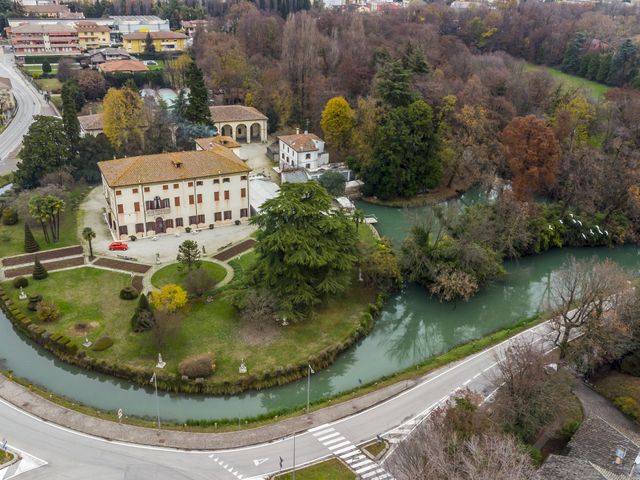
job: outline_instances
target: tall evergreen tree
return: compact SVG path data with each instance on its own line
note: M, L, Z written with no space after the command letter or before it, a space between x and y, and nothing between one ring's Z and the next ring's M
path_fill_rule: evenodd
M147 34L145 38L145 42L144 53L148 54L152 54L155 53L155 47L153 41L151 37L150 32L147 32Z
M171 128L171 123L167 106L161 98L158 103L154 105L151 121L144 133L145 154L156 154L171 151L173 148L173 134Z
M408 43L402 60L403 68L417 74L425 74L430 72L431 68L424 56L423 51L419 48L414 47L412 43Z
M573 74L578 74L580 70L582 54L586 40L586 35L582 32L577 32L567 46L562 66L561 68L563 72Z
M628 83L634 78L637 73L637 56L638 48L632 40L628 38L621 43L611 61L610 68L606 83L613 86L622 86Z
M606 82L609 74L612 57L609 53L601 54L595 81L602 83Z
M435 187L442 177L443 169L439 151L439 139L431 107L422 100L418 100L405 107L394 108L385 114L382 123L378 128L378 132L373 148L372 159L363 166L364 193L384 199L401 196L412 196L426 189Z
M59 119L54 117L36 116L27 133L23 138L22 148L19 154L20 161L17 166L14 179L17 185L23 188L32 188L38 186L40 179L44 174L56 170L62 166L68 164L70 147L64 128L63 122Z
M401 62L397 61L389 61L380 67L376 76L375 90L377 95L383 103L392 108L399 107L405 107L411 103L414 99L415 95L411 88L412 72L404 68Z
M186 108L184 117L191 122L198 124L212 125L211 115L208 105L208 99L207 90L205 85L202 70L192 61L187 70L186 79L186 83L190 91L188 98L189 102Z
M357 259L357 235L354 223L342 213L331 210L331 197L318 182L282 183L279 196L264 203L260 213L251 219L259 228L255 249L257 257L248 279L250 286L258 290L266 290L278 301L280 311L288 319L298 320L307 317L311 308L328 297L342 293L350 283L354 264Z
M65 134L69 143L69 160L72 161L76 158L77 154L80 137L80 125L77 117L76 100L79 90L78 84L74 81L66 81L62 88L62 100L63 106L62 117Z

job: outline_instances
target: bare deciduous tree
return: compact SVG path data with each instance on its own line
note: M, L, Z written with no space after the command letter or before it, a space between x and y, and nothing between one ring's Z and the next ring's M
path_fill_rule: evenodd
M613 307L620 297L616 295L629 287L628 276L620 266L609 260L600 261L595 258L580 261L572 256L552 281L549 292L550 307L555 309L557 314L551 321L551 325L556 334L555 343L560 349L561 359L566 356L569 341L574 330L585 326L590 322L599 321L605 310Z
M530 458L514 437L491 428L485 413L477 407L478 398L468 391L448 405L436 410L406 439L401 443L387 462L388 468L398 480L474 480L481 479L504 480L528 480L533 478L534 470Z
M545 356L540 346L531 342L521 341L515 343L507 348L503 359L498 364L498 372L493 380L498 389L494 403L494 416L505 430L515 433L526 441L535 437L543 427L552 423L563 414L564 398L570 393L571 381L569 376L563 372L546 371L545 366L549 361Z

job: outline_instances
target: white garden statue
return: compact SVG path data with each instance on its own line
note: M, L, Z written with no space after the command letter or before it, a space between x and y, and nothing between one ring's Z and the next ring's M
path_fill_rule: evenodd
M158 355L158 362L156 366L157 368L162 369L166 366L166 362L164 362L160 353Z
M28 299L27 298L27 296L25 292L24 291L23 287L21 285L20 290L19 299L22 300Z
M244 359L242 359L241 362L239 369L239 373L242 374L246 374L247 372L247 368L244 362Z

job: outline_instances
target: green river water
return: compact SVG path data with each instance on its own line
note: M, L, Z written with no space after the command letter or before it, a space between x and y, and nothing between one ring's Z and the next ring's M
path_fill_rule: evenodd
M418 363L455 345L481 336L535 314L544 304L544 296L549 280L570 254L579 257L595 256L611 258L635 274L640 273L640 251L634 245L615 249L601 248L555 250L539 256L506 263L507 274L501 281L484 289L468 302L445 304L429 297L421 287L410 285L389 299L371 334L345 353L329 368L313 375L311 383L311 399L317 399L345 391ZM127 382L88 372L66 365L19 336L0 312L0 366L53 392L99 409L114 411L121 407L127 415L154 417L156 408L153 391L134 386ZM300 406L306 403L306 380L267 390L228 397L212 397L160 394L160 415L167 420L238 418L250 417L285 407ZM377 226L380 233L391 237L397 245L409 230L410 218L420 215L423 209L413 209L407 214L404 210L360 204L366 214L375 214L379 221ZM463 201L471 202L475 200L473 196Z

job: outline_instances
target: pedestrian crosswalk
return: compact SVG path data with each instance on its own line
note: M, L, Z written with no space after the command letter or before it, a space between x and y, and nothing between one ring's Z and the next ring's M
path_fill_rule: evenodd
M323 424L308 431L333 454L340 458L343 461L355 472L359 479L368 480L393 480L393 476L387 472L382 467L372 460L359 449L350 441L333 428Z
M15 455L18 459L18 461L4 467L5 468L0 467L0 480L8 480L16 477L21 474L47 465L47 462L18 449L10 447L7 447L7 451Z

